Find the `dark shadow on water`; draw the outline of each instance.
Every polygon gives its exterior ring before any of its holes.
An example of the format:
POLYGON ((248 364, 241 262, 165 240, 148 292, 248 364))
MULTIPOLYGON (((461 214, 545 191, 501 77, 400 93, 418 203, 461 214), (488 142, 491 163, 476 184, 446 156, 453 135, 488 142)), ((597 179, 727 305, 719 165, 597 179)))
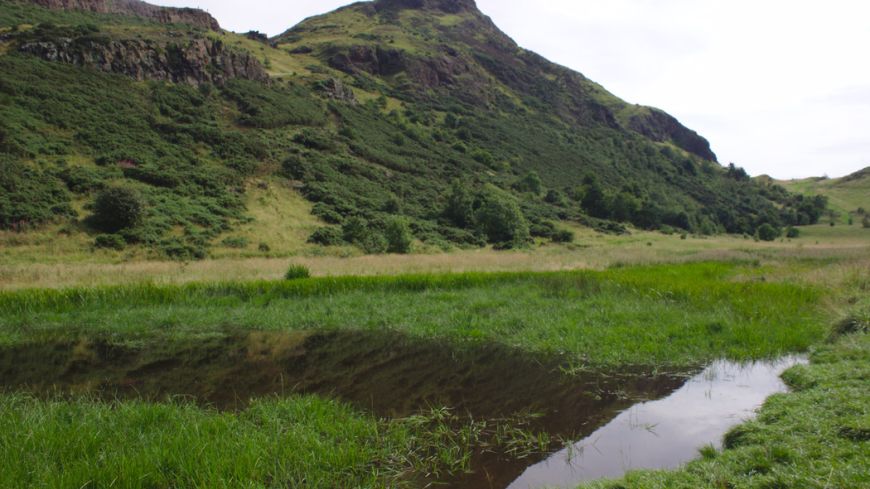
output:
MULTIPOLYGON (((501 419, 521 413, 540 413, 530 428, 568 439, 581 439, 639 400, 656 399, 673 392, 685 382, 685 376, 635 371, 592 372, 566 376, 560 358, 546 358, 496 344, 456 346, 445 341, 423 340, 394 333, 344 332, 250 332, 213 338, 175 341, 146 341, 134 346, 101 338, 41 342, 0 348, 0 388, 52 395, 59 393, 96 395, 106 398, 161 400, 178 396, 221 410, 243 410, 252 399, 273 395, 316 394, 339 399, 382 417, 403 417, 436 406, 445 406, 478 419, 501 419)), ((493 453, 478 455, 473 473, 448 482, 448 487, 505 488, 537 459, 511 460, 493 453)))

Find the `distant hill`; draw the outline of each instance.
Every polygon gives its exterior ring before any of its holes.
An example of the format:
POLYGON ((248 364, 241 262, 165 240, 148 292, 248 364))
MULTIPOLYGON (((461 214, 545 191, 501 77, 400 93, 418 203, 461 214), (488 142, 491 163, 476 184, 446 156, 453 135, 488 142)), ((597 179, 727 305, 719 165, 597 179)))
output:
POLYGON ((820 201, 751 180, 741 168, 719 166, 707 140, 658 109, 628 104, 585 77, 519 47, 469 0, 382 0, 354 4, 305 21, 271 40, 256 32, 242 35, 224 32, 208 14, 191 9, 165 9, 130 0, 37 0, 4 2, 0 7, 0 166, 0 227, 25 233, 57 225, 61 237, 86 235, 99 247, 141 246, 163 256, 188 259, 206 256, 214 245, 270 250, 270 242, 248 243, 232 233, 263 226, 261 236, 284 236, 280 211, 257 223, 262 210, 297 201, 287 191, 299 192, 309 203, 310 242, 323 246, 352 244, 370 252, 405 251, 410 237, 436 247, 495 245, 523 246, 533 238, 558 241, 570 239, 560 223, 573 220, 608 232, 622 232, 626 223, 647 229, 674 229, 700 233, 753 233, 763 223, 779 226, 817 221, 821 214, 820 201), (280 192, 261 191, 269 185, 281 185, 280 192), (269 203, 270 194, 285 196, 269 203))
POLYGON ((808 195, 823 195, 828 198, 830 207, 839 214, 841 220, 847 220, 849 215, 856 215, 860 209, 870 212, 870 166, 852 174, 841 178, 834 178, 818 177, 814 178, 776 181, 776 183, 792 192, 808 195))

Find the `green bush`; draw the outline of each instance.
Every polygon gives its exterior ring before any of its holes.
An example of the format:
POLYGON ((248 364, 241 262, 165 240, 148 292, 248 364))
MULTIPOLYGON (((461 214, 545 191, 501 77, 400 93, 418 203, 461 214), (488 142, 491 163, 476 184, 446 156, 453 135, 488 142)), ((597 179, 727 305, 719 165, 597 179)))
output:
POLYGON ((229 248, 239 249, 243 249, 248 247, 249 243, 249 239, 242 237, 228 237, 221 241, 222 245, 229 248))
POLYGON ((552 236, 552 241, 558 243, 569 243, 573 242, 575 237, 573 232, 569 230, 564 229, 560 229, 555 232, 552 236))
POLYGON ((288 269, 284 276, 285 280, 292 280, 309 278, 311 276, 310 271, 306 266, 297 264, 292 264, 288 269))
POLYGON ((95 200, 92 221, 97 228, 110 233, 114 233, 124 229, 133 227, 141 221, 144 215, 145 206, 141 196, 136 190, 126 187, 117 186, 107 188, 99 192, 95 200))
POLYGON ((487 186, 481 197, 481 205, 474 217, 480 230, 487 238, 489 242, 498 246, 508 248, 522 246, 530 240, 529 227, 516 200, 509 194, 493 186, 487 186))
POLYGON ((393 218, 388 221, 385 230, 384 234, 388 244, 387 251, 391 253, 406 254, 410 252, 413 238, 410 228, 406 220, 402 218, 393 218))
POLYGON ((765 223, 758 227, 757 232, 757 236, 759 240, 764 241, 773 241, 779 237, 781 233, 775 228, 771 224, 765 223))
POLYGON ((126 242, 122 236, 115 234, 102 234, 95 237, 94 247, 102 249, 111 249, 121 251, 126 247, 126 242))
POLYGON ((342 230, 336 227, 321 227, 314 231, 308 239, 308 242, 312 244, 316 244, 324 246, 337 246, 345 244, 343 236, 342 230))
POLYGON ((800 230, 794 227, 790 226, 787 230, 786 235, 786 237, 791 239, 798 238, 800 235, 800 230))

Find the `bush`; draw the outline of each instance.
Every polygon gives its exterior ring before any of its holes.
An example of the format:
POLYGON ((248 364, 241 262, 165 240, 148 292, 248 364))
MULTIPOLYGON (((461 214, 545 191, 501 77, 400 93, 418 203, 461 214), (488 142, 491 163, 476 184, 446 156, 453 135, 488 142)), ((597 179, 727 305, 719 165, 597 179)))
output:
POLYGON ((110 249, 120 251, 126 247, 126 242, 122 236, 115 234, 102 234, 95 237, 94 247, 101 249, 110 249))
POLYGON ((138 192, 128 187, 109 187, 99 192, 94 203, 94 213, 92 217, 93 223, 100 229, 112 233, 134 226, 140 222, 144 215, 144 203, 138 192))
POLYGON ((555 232, 552 236, 552 241, 556 243, 569 243, 573 242, 575 237, 573 232, 569 230, 564 229, 560 229, 555 232))
POLYGON ((361 248, 367 253, 374 254, 378 254, 386 252, 389 248, 389 244, 386 238, 379 230, 374 228, 369 222, 360 217, 354 217, 347 220, 342 227, 342 232, 344 240, 361 248))
POLYGON ((260 252, 267 253, 271 251, 271 247, 266 243, 262 242, 258 244, 258 249, 260 252))
POLYGON ((863 228, 867 229, 870 228, 870 216, 865 215, 865 216, 862 221, 862 224, 863 228))
POLYGON ((334 227, 321 227, 314 231, 307 241, 310 243, 325 246, 338 246, 345 243, 341 229, 334 227))
POLYGON ((480 230, 487 238, 490 243, 505 247, 515 247, 525 245, 530 238, 528 225, 515 199, 508 194, 493 186, 488 186, 481 198, 482 203, 475 215, 475 219, 480 230))
POLYGON ((794 227, 789 227, 786 233, 786 237, 791 239, 800 237, 800 230, 794 227))
POLYGON ((237 249, 242 249, 247 248, 249 244, 249 239, 242 237, 227 237, 220 243, 225 247, 237 249))
POLYGON ((285 280, 292 280, 310 278, 310 270, 306 266, 297 264, 292 264, 284 275, 285 280))
POLYGON ((413 239, 411 231, 406 220, 402 218, 394 218, 388 221, 384 234, 388 244, 387 251, 391 253, 406 254, 410 252, 413 239))
POLYGON ((759 240, 766 241, 773 241, 781 235, 780 231, 775 228, 771 225, 767 223, 760 225, 757 231, 757 236, 759 240))

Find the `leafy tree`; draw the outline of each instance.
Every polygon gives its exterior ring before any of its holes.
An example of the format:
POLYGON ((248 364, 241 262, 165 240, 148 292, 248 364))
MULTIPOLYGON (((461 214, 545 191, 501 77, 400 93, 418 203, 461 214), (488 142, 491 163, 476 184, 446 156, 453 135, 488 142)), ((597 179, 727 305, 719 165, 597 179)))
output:
POLYGON ((603 219, 609 217, 604 191, 597 179, 593 176, 587 176, 584 180, 584 186, 581 204, 585 211, 594 217, 603 219))
POLYGON ((144 215, 145 205, 139 193, 130 187, 116 186, 106 188, 98 193, 95 200, 92 221, 96 227, 106 232, 113 233, 133 227, 141 221, 144 215))
POLYGON ((452 185, 448 197, 444 215, 451 223, 460 228, 467 228, 472 226, 474 222, 474 198, 466 185, 460 180, 455 180, 452 185))
POLYGON ((794 227, 790 226, 789 226, 786 232, 786 237, 791 239, 798 238, 800 235, 800 230, 794 227))
POLYGON ((530 171, 520 179, 514 186, 518 191, 531 193, 537 195, 541 194, 543 183, 537 172, 534 171, 530 171))
POLYGON ((384 234, 388 244, 387 251, 391 253, 406 254, 410 252, 413 240, 413 236, 407 221, 403 218, 396 217, 391 219, 387 222, 384 234))
POLYGON ((487 238, 490 243, 506 248, 522 246, 530 240, 529 227, 516 200, 510 195, 494 186, 488 185, 480 197, 481 205, 475 216, 479 229, 487 238))
POLYGON ((769 223, 765 223, 758 227, 757 232, 757 236, 759 240, 766 241, 773 241, 780 236, 780 231, 775 228, 769 223))

